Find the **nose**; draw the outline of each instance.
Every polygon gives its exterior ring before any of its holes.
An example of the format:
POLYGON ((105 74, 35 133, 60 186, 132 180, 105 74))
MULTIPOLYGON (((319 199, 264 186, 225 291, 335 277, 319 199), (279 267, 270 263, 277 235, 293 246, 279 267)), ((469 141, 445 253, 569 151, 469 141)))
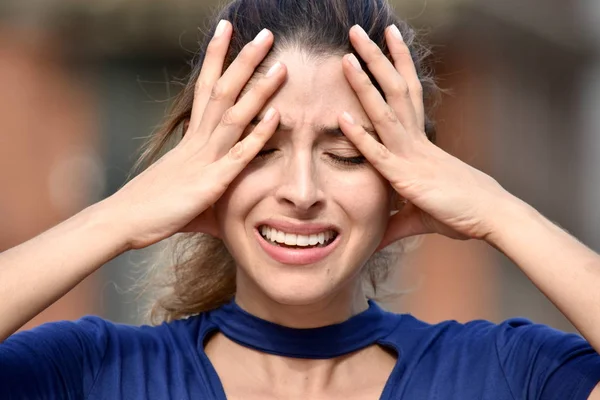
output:
POLYGON ((285 203, 299 210, 306 211, 317 208, 324 203, 324 194, 318 174, 310 155, 305 154, 294 157, 286 164, 281 176, 281 182, 276 191, 275 196, 279 202, 285 203))

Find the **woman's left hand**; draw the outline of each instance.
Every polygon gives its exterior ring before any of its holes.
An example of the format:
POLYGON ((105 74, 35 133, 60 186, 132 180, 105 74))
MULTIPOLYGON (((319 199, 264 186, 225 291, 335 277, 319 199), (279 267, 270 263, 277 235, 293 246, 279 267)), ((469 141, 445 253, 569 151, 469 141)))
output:
POLYGON ((361 67, 354 55, 344 56, 343 66, 346 77, 358 96, 379 137, 375 138, 369 133, 347 113, 339 116, 340 128, 375 168, 383 175, 406 203, 391 219, 379 249, 406 237, 428 233, 437 233, 456 239, 485 239, 493 233, 496 217, 502 204, 519 201, 499 185, 494 179, 442 150, 429 141, 424 132, 424 110, 421 85, 408 49, 395 27, 389 27, 385 33, 394 64, 390 62, 374 42, 370 40, 362 28, 356 26, 349 32, 352 44, 366 64, 385 94, 384 98, 361 67))
MULTIPOLYGON (((343 67, 346 77, 356 92, 379 137, 379 142, 359 124, 339 115, 340 128, 370 162, 390 183, 400 196, 409 202, 391 218, 378 250, 407 236, 428 233, 438 233, 458 239, 477 238, 486 240, 513 261, 585 337, 596 351, 600 353, 600 324, 599 311, 600 259, 598 255, 522 201, 504 190, 495 180, 440 149, 428 140, 423 131, 424 114, 420 83, 406 45, 388 27, 386 34, 394 66, 360 28, 354 27, 351 32, 352 43, 385 93, 387 103, 362 69, 353 67, 354 56, 344 56, 343 67)), ((600 390, 598 385, 589 399, 596 398, 600 390)))

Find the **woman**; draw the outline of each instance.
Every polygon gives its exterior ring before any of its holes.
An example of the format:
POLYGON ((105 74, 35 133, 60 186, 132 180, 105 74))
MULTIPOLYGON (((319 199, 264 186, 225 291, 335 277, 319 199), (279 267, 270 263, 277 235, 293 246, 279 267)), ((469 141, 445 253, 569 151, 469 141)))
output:
POLYGON ((150 160, 182 129, 183 140, 114 195, 30 241, 0 255, 0 339, 0 391, 2 398, 175 399, 377 399, 600 399, 600 357, 600 258, 482 173, 440 150, 426 138, 431 129, 424 105, 436 90, 419 60, 424 51, 415 45, 412 31, 394 16, 384 1, 356 0, 299 1, 237 0, 223 9, 211 40, 203 47, 191 78, 163 132, 154 137, 145 155, 150 160), (381 250, 402 238, 432 232, 458 239, 482 239, 507 254, 579 329, 587 340, 518 319, 497 325, 483 321, 429 325, 410 316, 386 313, 366 297, 363 281, 377 285, 383 276, 381 250), (192 239, 180 252, 171 291, 158 301, 154 315, 168 321, 158 326, 129 327, 88 316, 76 322, 58 322, 13 335, 19 327, 113 257, 131 249, 145 248, 178 232, 192 232, 192 239))

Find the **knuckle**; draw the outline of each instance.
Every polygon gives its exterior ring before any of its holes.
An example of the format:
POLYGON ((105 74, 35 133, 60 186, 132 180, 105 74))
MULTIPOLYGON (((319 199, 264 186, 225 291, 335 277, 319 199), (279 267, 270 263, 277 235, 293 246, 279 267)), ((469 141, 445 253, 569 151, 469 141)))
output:
POLYGON ((395 112, 391 107, 387 106, 376 118, 374 122, 378 124, 382 124, 383 125, 391 123, 396 123, 398 122, 398 118, 395 112))
POLYGON ((200 95, 201 93, 205 93, 213 90, 213 85, 205 80, 201 79, 199 79, 196 84, 195 88, 195 92, 196 96, 200 95))
POLYGON ((404 79, 401 79, 398 86, 399 86, 399 94, 406 98, 409 98, 410 96, 410 89, 407 83, 404 79))
POLYGON ((380 143, 376 144, 375 152, 376 160, 379 161, 385 161, 389 159, 391 157, 391 153, 387 147, 380 143))
POLYGON ((234 108, 229 108, 224 112, 222 117, 221 120, 221 124, 224 126, 231 127, 235 127, 240 125, 238 116, 234 108))
POLYGON ((406 97, 409 95, 409 90, 408 86, 404 80, 398 79, 393 85, 392 89, 392 93, 395 93, 400 95, 406 97))
POLYGON ((236 161, 242 160, 244 155, 244 145, 243 141, 239 141, 229 152, 228 155, 231 160, 236 161))
POLYGON ((212 85, 210 99, 214 101, 219 101, 224 100, 227 96, 229 91, 228 90, 222 83, 218 82, 213 86, 212 85))
POLYGON ((264 143, 268 140, 271 135, 273 129, 269 129, 263 126, 259 127, 257 127, 252 133, 250 138, 251 140, 253 135, 255 141, 257 141, 260 146, 264 145, 264 143))
POLYGON ((392 56, 393 59, 411 58, 411 55, 408 47, 404 44, 398 47, 398 49, 392 50, 390 52, 392 56))
POLYGON ((416 94, 414 95, 422 96, 423 94, 423 87, 419 80, 416 83, 412 85, 411 89, 410 89, 412 93, 416 94))
POLYGON ((405 87, 400 93, 400 94, 404 99, 409 100, 410 100, 411 96, 411 92, 407 85, 405 87))

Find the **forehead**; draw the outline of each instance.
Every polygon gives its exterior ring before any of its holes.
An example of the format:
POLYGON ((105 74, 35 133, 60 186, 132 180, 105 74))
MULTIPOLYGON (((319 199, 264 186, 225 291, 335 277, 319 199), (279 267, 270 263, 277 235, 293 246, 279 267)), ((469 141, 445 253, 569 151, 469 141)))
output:
POLYGON ((286 65, 288 72, 287 79, 280 89, 265 106, 264 110, 271 106, 277 107, 282 117, 282 123, 293 126, 300 124, 331 124, 337 122, 337 115, 345 111, 349 112, 361 119, 366 119, 366 115, 357 96, 345 77, 342 68, 342 56, 334 56, 323 58, 309 57, 304 52, 296 50, 283 51, 265 67, 268 68, 278 60, 286 65))

